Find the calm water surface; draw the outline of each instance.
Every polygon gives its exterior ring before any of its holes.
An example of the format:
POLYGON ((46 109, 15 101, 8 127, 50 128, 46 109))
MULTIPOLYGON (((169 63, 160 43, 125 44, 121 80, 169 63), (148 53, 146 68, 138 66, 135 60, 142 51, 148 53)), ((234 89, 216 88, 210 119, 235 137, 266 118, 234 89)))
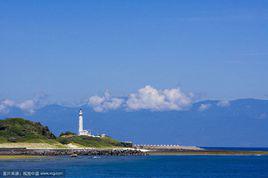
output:
POLYGON ((81 177, 158 177, 179 177, 208 178, 212 177, 227 178, 268 178, 268 156, 142 156, 108 157, 100 157, 82 156, 77 158, 63 157, 52 157, 37 159, 3 160, 0 161, 0 170, 11 169, 61 169, 65 170, 65 177, 72 177, 76 178, 81 177))

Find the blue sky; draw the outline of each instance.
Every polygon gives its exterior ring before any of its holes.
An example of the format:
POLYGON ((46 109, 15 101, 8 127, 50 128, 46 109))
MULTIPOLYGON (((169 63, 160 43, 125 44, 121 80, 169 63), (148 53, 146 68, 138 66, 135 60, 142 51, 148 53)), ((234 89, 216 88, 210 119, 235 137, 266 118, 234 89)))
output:
POLYGON ((150 85, 160 89, 179 87, 184 91, 212 99, 257 98, 268 98, 268 85, 267 81, 268 73, 268 1, 252 0, 190 1, 155 0, 151 1, 132 0, 110 1, 59 1, 52 0, 40 1, 6 1, 2 0, 0 4, 0 98, 11 98, 17 100, 23 100, 32 97, 39 92, 46 93, 52 101, 79 101, 97 94, 102 94, 107 88, 116 96, 123 96, 136 91, 146 85, 150 85))

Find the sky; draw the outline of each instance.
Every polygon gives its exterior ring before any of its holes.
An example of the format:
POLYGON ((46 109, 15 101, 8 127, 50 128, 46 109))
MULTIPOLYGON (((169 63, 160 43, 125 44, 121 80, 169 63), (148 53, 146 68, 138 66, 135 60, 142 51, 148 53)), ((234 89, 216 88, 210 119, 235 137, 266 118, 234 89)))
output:
MULTIPOLYGON (((113 96, 118 97, 130 95, 130 105, 135 108, 135 102, 140 101, 146 89, 153 91, 157 90, 156 96, 169 102, 151 107, 181 107, 178 103, 174 106, 169 96, 177 87, 181 89, 175 91, 176 97, 187 104, 188 100, 193 95, 202 98, 226 100, 240 98, 268 98, 268 35, 268 0, 205 0, 201 1, 187 0, 183 1, 173 0, 147 0, 115 0, 111 1, 95 0, 87 1, 78 0, 74 1, 48 0, 9 1, 4 0, 0 2, 0 99, 24 100, 41 95, 47 95, 50 101, 59 102, 79 102, 89 98, 93 105, 98 104, 108 97, 109 101, 119 103, 121 98, 111 98, 103 93, 108 90, 113 96)), ((105 109, 104 105, 96 109, 105 109)))

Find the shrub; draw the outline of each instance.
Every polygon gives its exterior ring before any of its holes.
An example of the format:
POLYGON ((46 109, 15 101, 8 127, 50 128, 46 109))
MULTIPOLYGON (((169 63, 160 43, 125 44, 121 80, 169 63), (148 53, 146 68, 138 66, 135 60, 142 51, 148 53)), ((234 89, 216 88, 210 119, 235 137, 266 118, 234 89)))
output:
POLYGON ((68 144, 72 142, 67 138, 60 137, 62 138, 58 138, 58 141, 62 144, 68 144))
POLYGON ((68 135, 66 136, 72 135, 76 135, 76 134, 70 131, 68 131, 60 133, 60 137, 63 136, 68 135))

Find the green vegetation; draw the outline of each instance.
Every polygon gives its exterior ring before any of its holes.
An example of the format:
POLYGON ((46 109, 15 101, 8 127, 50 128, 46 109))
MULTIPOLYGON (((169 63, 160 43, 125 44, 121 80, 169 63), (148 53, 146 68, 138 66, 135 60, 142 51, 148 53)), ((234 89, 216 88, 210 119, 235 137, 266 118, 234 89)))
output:
POLYGON ((60 137, 66 137, 76 135, 75 133, 68 131, 64 132, 63 131, 60 135, 60 137))
POLYGON ((7 143, 11 144, 28 143, 44 143, 48 144, 53 145, 59 148, 68 148, 68 143, 77 147, 93 147, 97 148, 120 147, 132 147, 132 144, 118 141, 111 138, 107 136, 103 137, 78 136, 76 134, 69 131, 61 133, 59 137, 57 137, 49 130, 47 126, 43 126, 40 122, 34 122, 20 118, 8 118, 10 119, 0 120, 0 144, 7 143))
POLYGON ((42 126, 41 123, 35 122, 34 122, 20 118, 11 118, 4 120, 0 120, 0 143, 11 142, 29 142, 33 143, 38 142, 46 142, 50 143, 55 141, 56 137, 52 132, 50 132, 47 126, 42 126))
POLYGON ((112 139, 112 138, 107 136, 103 137, 98 137, 80 136, 74 135, 70 137, 66 137, 62 136, 57 139, 60 143, 65 144, 73 143, 77 145, 77 144, 82 146, 85 147, 96 147, 100 148, 109 147, 130 147, 133 145, 126 143, 117 141, 117 140, 112 139))

